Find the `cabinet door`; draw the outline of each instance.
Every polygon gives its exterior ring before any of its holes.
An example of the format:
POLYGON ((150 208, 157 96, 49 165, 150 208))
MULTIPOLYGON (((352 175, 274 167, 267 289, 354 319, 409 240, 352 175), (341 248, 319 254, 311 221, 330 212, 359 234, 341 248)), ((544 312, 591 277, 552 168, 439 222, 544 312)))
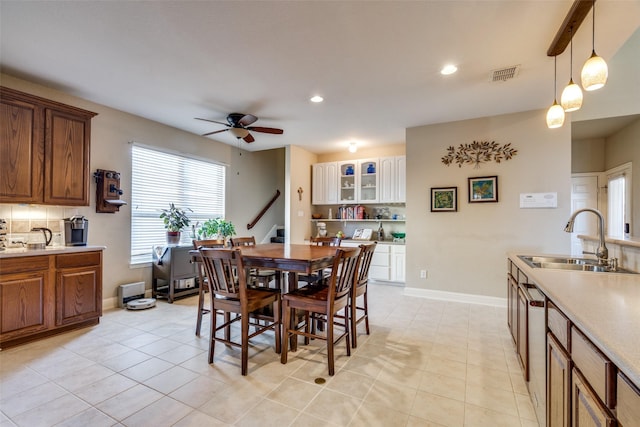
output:
POLYGON ((380 189, 379 194, 379 203, 391 203, 396 202, 397 197, 396 190, 396 157, 385 157, 380 159, 379 172, 380 175, 379 180, 379 185, 380 189))
POLYGON ((571 362, 569 356, 555 338, 553 334, 547 333, 547 427, 569 427, 571 418, 571 362))
POLYGON ((56 326, 64 325, 84 321, 101 316, 101 292, 100 267, 83 267, 85 268, 67 269, 58 271, 56 285, 56 326))
POLYGON ((405 282, 405 246, 399 245, 391 246, 391 280, 398 282, 405 282))
POLYGON ((604 406, 598 399, 593 391, 591 390, 583 376, 574 367, 572 378, 573 382, 572 415, 572 427, 614 427, 615 421, 604 406))
POLYGON ((518 288, 517 281, 509 274, 508 281, 508 320, 509 330, 511 334, 513 341, 517 346, 517 338, 518 334, 517 327, 517 318, 518 296, 518 288))
POLYGON ((521 366, 523 370, 525 381, 529 381, 529 362, 528 317, 528 301, 522 289, 518 288, 517 321, 517 337, 516 344, 517 352, 521 366))
POLYGON ((43 127, 43 110, 32 103, 15 99, 3 90, 0 105, 0 203, 43 203, 43 180, 44 142, 42 133, 43 127))
POLYGON ((50 204, 89 206, 89 184, 90 118, 47 108, 45 112, 45 168, 44 203, 50 204))
POLYGON ((358 161, 358 174, 359 182, 357 186, 356 200, 360 203, 375 203, 379 201, 379 159, 364 159, 358 161))
POLYGON ((338 203, 355 203, 357 200, 357 195, 356 190, 359 184, 359 177, 357 173, 357 161, 344 161, 337 163, 338 173, 338 188, 339 186, 338 199, 338 203))
POLYGON ((390 254, 390 245, 378 244, 372 258, 369 273, 369 278, 375 280, 391 281, 390 254))
POLYGON ((15 274, 3 274, 0 283, 0 305, 1 309, 0 322, 0 330, 1 342, 16 338, 47 330, 50 326, 49 290, 48 270, 39 272, 15 274))
POLYGON ((395 201, 399 203, 406 203, 406 156, 397 156, 395 159, 396 166, 395 171, 396 182, 395 187, 396 194, 395 201))

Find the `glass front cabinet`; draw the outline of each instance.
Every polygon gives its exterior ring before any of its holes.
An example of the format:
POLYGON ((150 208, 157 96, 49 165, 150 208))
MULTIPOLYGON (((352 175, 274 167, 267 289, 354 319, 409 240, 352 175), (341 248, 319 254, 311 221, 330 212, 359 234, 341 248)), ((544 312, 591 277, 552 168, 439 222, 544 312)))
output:
POLYGON ((339 180, 339 191, 338 193, 339 203, 353 203, 357 202, 357 198, 356 189, 358 188, 359 182, 358 165, 357 161, 345 161, 341 162, 338 162, 339 180))
POLYGON ((359 184, 357 188, 356 200, 360 203, 377 203, 379 200, 379 159, 366 159, 358 160, 359 184))

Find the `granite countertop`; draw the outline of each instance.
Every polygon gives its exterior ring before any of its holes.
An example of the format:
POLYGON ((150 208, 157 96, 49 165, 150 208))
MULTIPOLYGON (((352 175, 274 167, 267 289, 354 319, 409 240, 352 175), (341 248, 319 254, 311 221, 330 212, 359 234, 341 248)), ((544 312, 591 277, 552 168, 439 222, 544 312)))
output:
POLYGON ((508 253, 509 257, 561 310, 636 386, 640 386, 640 274, 602 273, 532 268, 516 255, 548 255, 550 254, 508 253))
POLYGON ((0 258, 6 258, 43 255, 50 255, 72 253, 86 252, 106 249, 106 246, 49 246, 41 250, 22 248, 6 248, 2 251, 0 251, 0 258))

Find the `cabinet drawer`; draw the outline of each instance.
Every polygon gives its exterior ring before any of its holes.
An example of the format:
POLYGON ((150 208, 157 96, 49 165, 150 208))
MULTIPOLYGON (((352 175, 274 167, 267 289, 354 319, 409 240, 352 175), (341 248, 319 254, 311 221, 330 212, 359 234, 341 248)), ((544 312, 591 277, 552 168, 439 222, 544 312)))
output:
POLYGON ((56 266, 58 269, 63 268, 70 268, 90 266, 99 265, 101 261, 101 252, 86 252, 82 253, 60 255, 56 256, 56 266))
POLYGON ((370 268, 369 273, 369 277, 370 279, 387 281, 391 280, 390 272, 390 268, 388 267, 383 267, 371 265, 370 268))
POLYGON ((575 327, 571 327, 571 354, 574 364, 586 379, 599 398, 610 408, 615 408, 615 366, 581 333, 575 327))
POLYGON ((617 381, 617 409, 618 427, 630 427, 636 425, 640 419, 640 390, 633 386, 628 379, 621 374, 618 374, 617 381))
POLYGON ((547 307, 547 322, 549 330, 551 331, 563 347, 568 351, 570 350, 569 344, 570 328, 570 322, 551 301, 548 301, 547 307))
POLYGON ((389 258, 389 253, 378 253, 376 249, 372 257, 371 264, 371 266, 376 266, 389 267, 390 263, 389 258))
POLYGON ((593 393, 592 389, 588 386, 585 378, 574 368, 572 372, 572 421, 571 425, 576 427, 589 426, 614 427, 616 422, 612 414, 607 410, 593 393))
POLYGON ((49 257, 45 255, 43 256, 32 256, 8 258, 0 259, 0 271, 3 275, 7 274, 31 272, 33 271, 46 270, 49 268, 49 257))

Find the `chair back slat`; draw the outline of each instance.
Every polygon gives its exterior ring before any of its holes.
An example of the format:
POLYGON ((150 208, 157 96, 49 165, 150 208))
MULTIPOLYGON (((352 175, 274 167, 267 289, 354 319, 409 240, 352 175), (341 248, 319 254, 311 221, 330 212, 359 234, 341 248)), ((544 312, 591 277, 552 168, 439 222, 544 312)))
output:
POLYGON ((220 296, 243 299, 246 286, 246 279, 240 251, 237 249, 224 249, 200 248, 199 250, 206 274, 209 279, 209 285, 212 293, 220 296))
POLYGON ((337 249, 333 264, 332 271, 329 281, 329 298, 331 304, 348 298, 350 292, 355 283, 357 276, 360 248, 348 248, 346 249, 337 249))
POLYGON ((256 246, 255 236, 250 236, 252 237, 239 237, 231 238, 231 246, 235 247, 246 246, 256 246))
POLYGON ((360 258, 358 275, 356 283, 357 287, 366 286, 368 282, 368 276, 372 258, 377 244, 378 243, 374 242, 369 244, 363 244, 359 246, 360 250, 360 258))
POLYGON ((340 246, 341 242, 342 239, 338 237, 332 237, 327 236, 323 237, 311 237, 310 240, 310 245, 325 246, 340 246))

